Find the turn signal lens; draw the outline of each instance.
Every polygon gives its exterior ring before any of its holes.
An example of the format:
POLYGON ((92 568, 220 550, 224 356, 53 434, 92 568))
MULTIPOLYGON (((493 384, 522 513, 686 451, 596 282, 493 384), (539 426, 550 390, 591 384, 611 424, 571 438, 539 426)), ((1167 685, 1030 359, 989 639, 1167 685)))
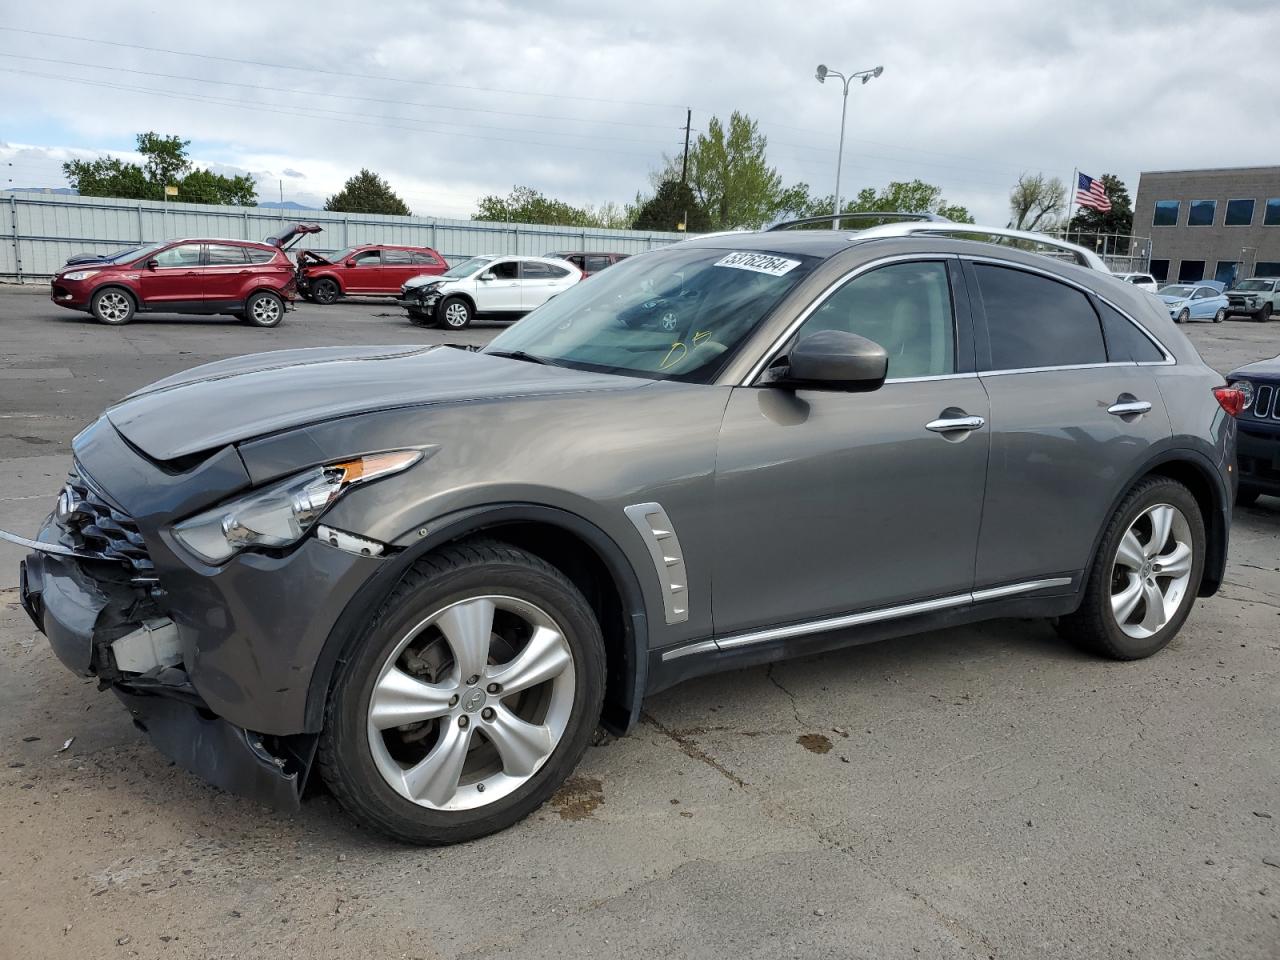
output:
POLYGON ((1227 386, 1213 387, 1213 392, 1221 407, 1229 414, 1234 417, 1238 416, 1248 405, 1247 398, 1245 392, 1237 387, 1227 386))

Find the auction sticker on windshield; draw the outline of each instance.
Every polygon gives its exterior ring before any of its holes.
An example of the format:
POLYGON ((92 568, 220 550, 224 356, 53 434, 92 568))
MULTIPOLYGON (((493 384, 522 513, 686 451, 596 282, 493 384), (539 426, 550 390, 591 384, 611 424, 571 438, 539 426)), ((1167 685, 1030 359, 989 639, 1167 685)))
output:
POLYGON ((793 260, 769 254, 746 252, 736 252, 727 255, 713 265, 717 266, 735 268, 776 276, 782 276, 801 264, 800 261, 793 260))

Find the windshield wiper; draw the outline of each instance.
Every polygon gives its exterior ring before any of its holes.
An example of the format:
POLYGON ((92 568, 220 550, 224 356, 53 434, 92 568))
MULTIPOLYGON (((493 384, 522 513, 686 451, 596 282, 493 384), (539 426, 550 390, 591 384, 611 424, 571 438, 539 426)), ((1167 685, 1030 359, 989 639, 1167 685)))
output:
POLYGON ((561 367, 566 365, 552 359, 531 354, 521 350, 514 351, 487 351, 489 355, 519 360, 537 364, 561 367))

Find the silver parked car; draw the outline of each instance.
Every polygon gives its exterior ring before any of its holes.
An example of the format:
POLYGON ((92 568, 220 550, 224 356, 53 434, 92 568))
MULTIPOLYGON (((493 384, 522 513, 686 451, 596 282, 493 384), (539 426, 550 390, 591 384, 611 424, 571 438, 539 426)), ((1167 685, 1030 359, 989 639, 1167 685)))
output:
POLYGON ((225 788, 294 808, 313 768, 358 821, 405 841, 448 844, 512 825, 547 799, 577 764, 599 722, 621 733, 635 724, 645 695, 700 674, 995 617, 1052 617, 1065 638, 1121 661, 1153 655, 1175 636, 1196 600, 1222 583, 1233 495, 1234 419, 1245 398, 1206 366, 1157 300, 1106 274, 1094 255, 1060 246, 1068 262, 972 238, 981 228, 924 224, 854 230, 777 231, 693 239, 628 259, 543 305, 480 351, 416 345, 291 350, 215 362, 163 380, 115 404, 74 440, 75 468, 23 565, 21 601, 66 666, 111 688, 169 757, 225 788))

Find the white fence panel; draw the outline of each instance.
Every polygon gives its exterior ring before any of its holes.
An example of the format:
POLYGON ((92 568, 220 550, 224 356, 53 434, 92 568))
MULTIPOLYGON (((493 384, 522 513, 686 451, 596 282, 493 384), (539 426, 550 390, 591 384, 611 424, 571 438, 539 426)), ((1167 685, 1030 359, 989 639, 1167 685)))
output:
POLYGON ((53 275, 69 256, 81 253, 104 253, 130 246, 178 237, 229 238, 261 240, 289 222, 318 222, 325 231, 302 239, 297 248, 336 250, 367 243, 381 243, 430 246, 454 263, 478 254, 511 254, 540 255, 555 251, 592 250, 637 253, 684 238, 684 234, 443 219, 413 216, 407 217, 157 202, 0 191, 0 281, 40 282, 53 275))

